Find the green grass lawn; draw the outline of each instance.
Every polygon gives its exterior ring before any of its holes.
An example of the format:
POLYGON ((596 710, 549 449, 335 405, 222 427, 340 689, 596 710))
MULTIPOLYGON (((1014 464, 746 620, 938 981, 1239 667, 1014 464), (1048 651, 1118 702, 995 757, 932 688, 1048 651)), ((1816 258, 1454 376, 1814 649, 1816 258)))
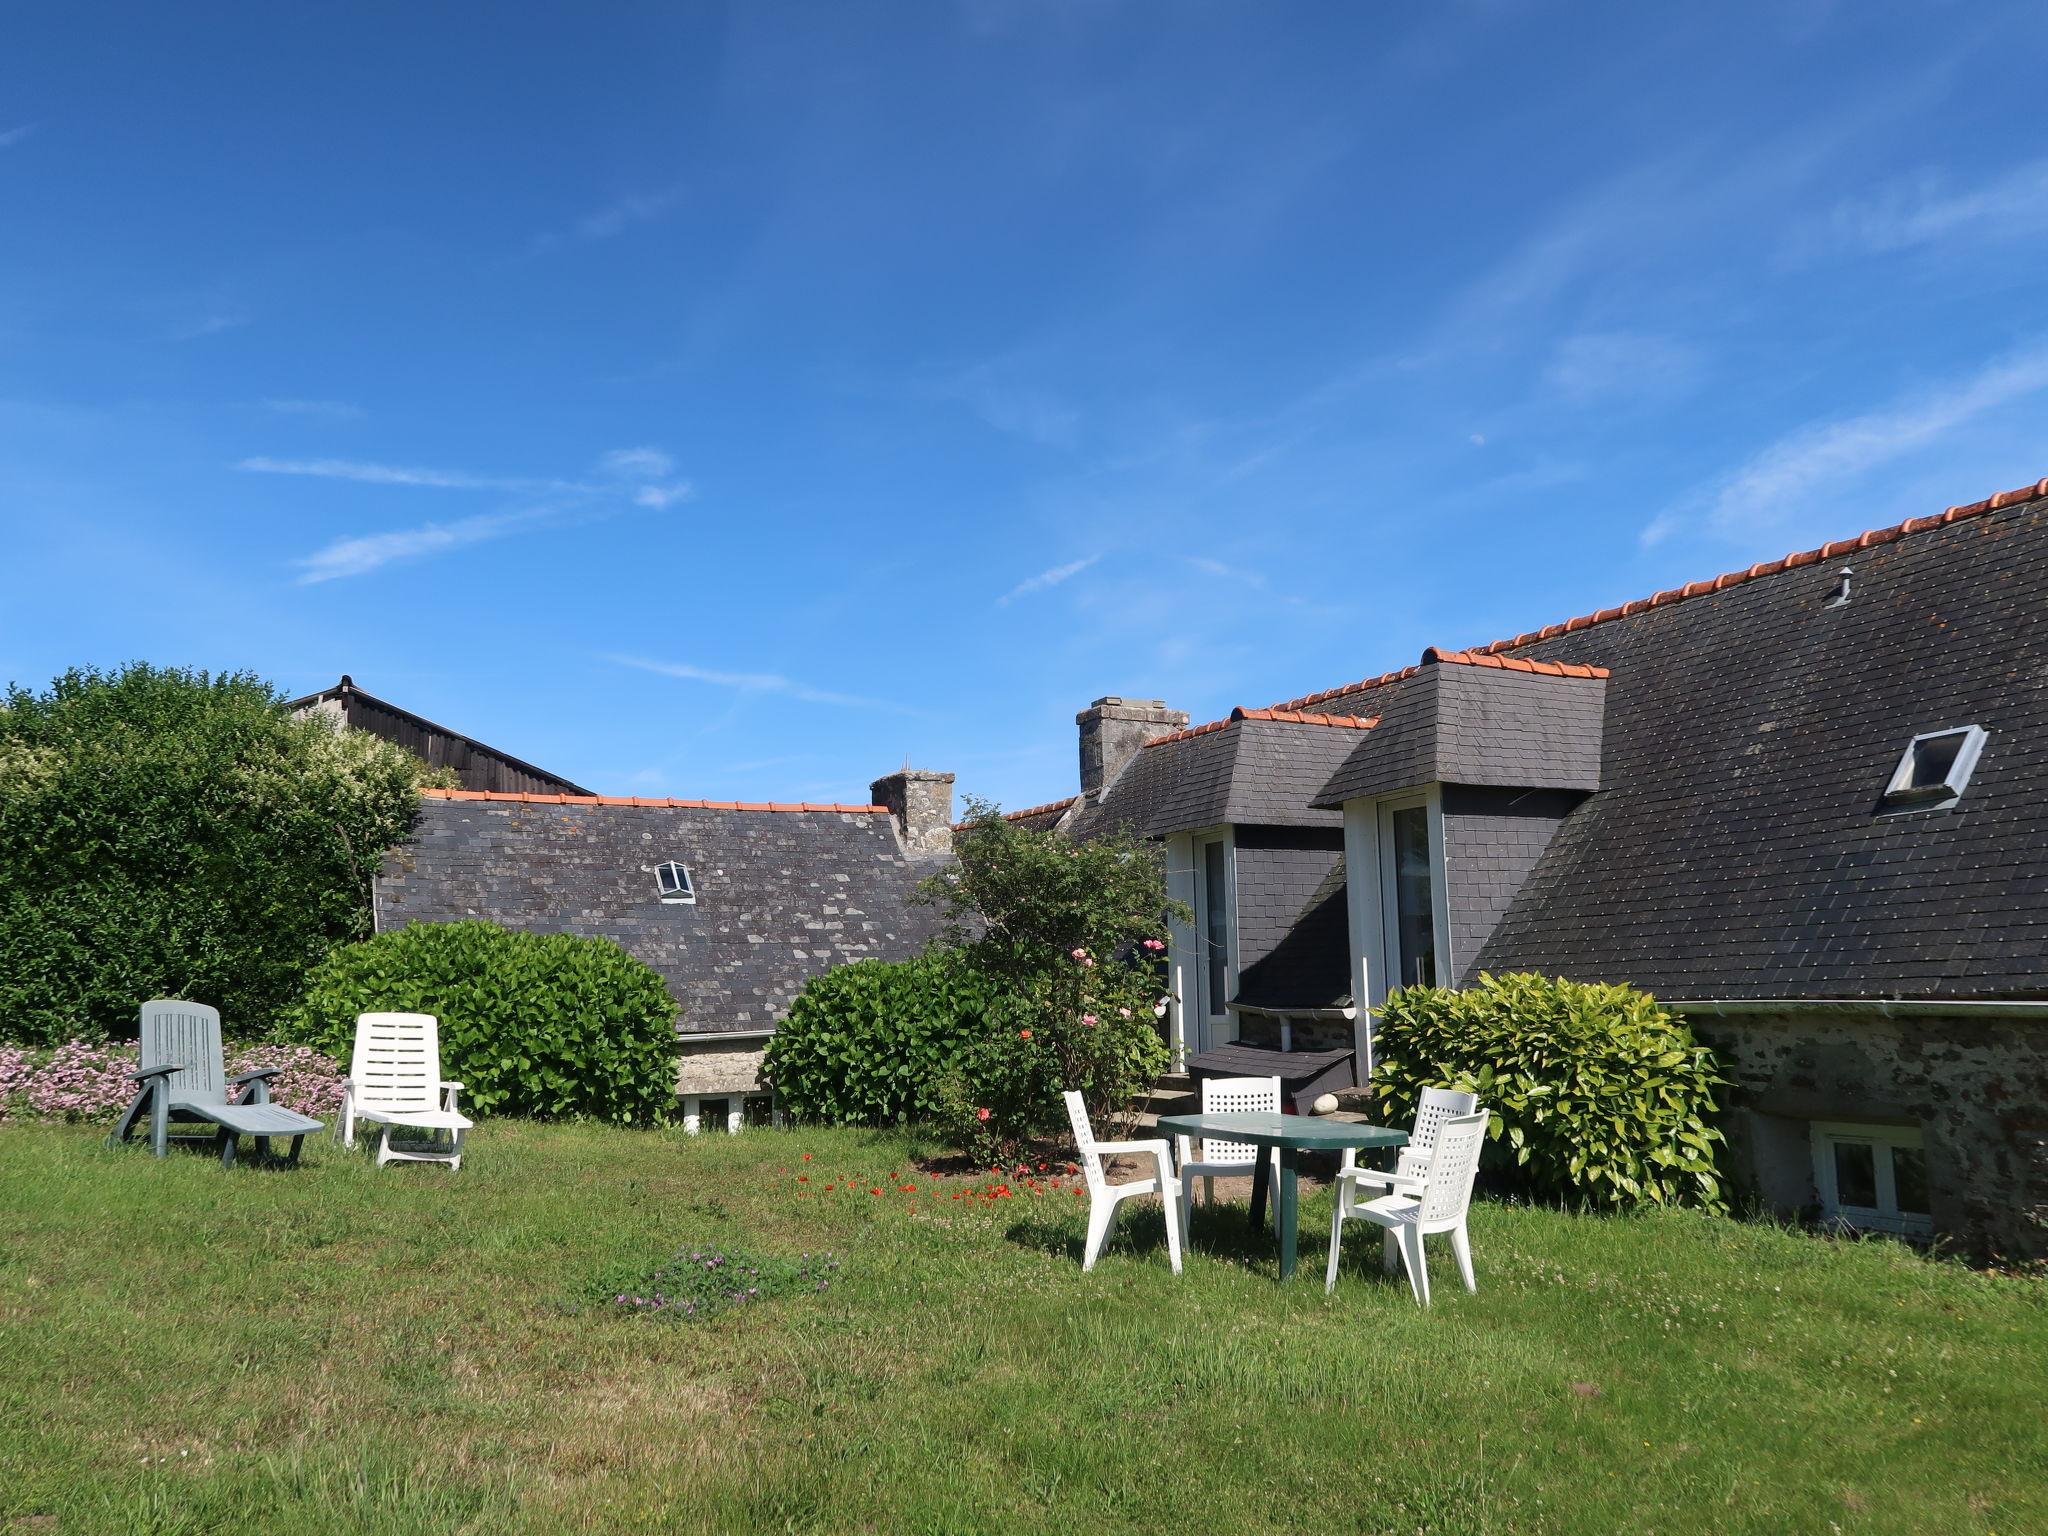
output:
POLYGON ((849 1133, 760 1131, 729 1138, 491 1122, 473 1137, 464 1169, 374 1168, 319 1139, 298 1170, 221 1169, 209 1156, 105 1149, 89 1130, 0 1126, 0 1532, 552 1532, 584 1530, 970 1532, 2048 1532, 2048 1291, 1876 1244, 1849 1244, 1688 1214, 1607 1220, 1486 1204, 1472 1218, 1481 1292, 1465 1295, 1444 1252, 1433 1311, 1419 1311, 1360 1228, 1335 1297, 1324 1298, 1317 1253, 1328 1197, 1305 1202, 1303 1267, 1285 1287, 1236 1212, 1200 1212, 1187 1274, 1168 1272, 1156 1210, 1131 1221, 1091 1276, 1077 1267, 1083 1205, 1065 1192, 954 1201, 964 1182, 921 1175, 901 1139, 849 1133), (833 1288, 690 1322, 565 1306, 605 1267, 701 1243, 842 1256, 833 1288))

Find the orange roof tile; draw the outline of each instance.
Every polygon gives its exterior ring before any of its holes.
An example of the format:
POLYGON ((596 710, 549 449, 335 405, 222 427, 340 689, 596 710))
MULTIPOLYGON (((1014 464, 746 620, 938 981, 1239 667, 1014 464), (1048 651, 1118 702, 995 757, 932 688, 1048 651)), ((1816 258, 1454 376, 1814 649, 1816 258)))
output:
POLYGON ((1582 664, 1564 663, 1470 651, 1447 651, 1432 646, 1424 651, 1424 664, 1436 663, 1494 668, 1550 676, 1605 679, 1611 674, 1608 668, 1582 664))
MULTIPOLYGON (((1073 804, 1080 796, 1076 795, 1043 804, 1003 813, 1003 819, 1015 821, 1056 811, 1062 811, 1073 804)), ((967 823, 959 823, 955 826, 963 826, 967 823)))
POLYGON ((524 792, 503 792, 430 788, 420 791, 424 797, 448 800, 649 808, 734 810, 784 813, 821 812, 871 814, 890 814, 886 806, 831 803, 769 803, 621 796, 586 796, 524 792))
MULTIPOLYGON (((1940 513, 1914 518, 1770 561, 1631 601, 1458 653, 1439 653, 1439 661, 1447 656, 1492 656, 1621 617, 1728 588, 1756 578, 1833 559, 1908 535, 2026 502, 2048 498, 2048 476, 2034 483, 2006 491, 1973 503, 1950 506, 1940 513)), ((1277 711, 1288 711, 1395 682, 1413 675, 1419 669, 1408 667, 1291 699, 1273 707, 1277 711)))
POLYGON ((1144 745, 1148 748, 1183 740, 1224 729, 1241 720, 1275 721, 1335 728, 1365 730, 1377 725, 1378 717, 1362 717, 1310 714, 1280 708, 1248 710, 1237 706, 1227 718, 1166 734, 1147 741, 1144 745))

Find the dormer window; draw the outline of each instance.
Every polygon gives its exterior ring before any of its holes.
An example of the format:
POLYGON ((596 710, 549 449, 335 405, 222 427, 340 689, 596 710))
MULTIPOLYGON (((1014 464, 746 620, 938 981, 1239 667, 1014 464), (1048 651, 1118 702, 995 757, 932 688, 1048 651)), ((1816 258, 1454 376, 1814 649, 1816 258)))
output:
POLYGON ((667 904, 694 904, 697 898, 688 866, 671 860, 656 867, 655 872, 660 900, 667 904))
POLYGON ((1919 811, 1944 808, 1956 802, 1967 787, 1988 735, 1981 726, 1971 725, 1917 735, 1910 742, 1885 791, 1882 804, 1890 811, 1919 811))

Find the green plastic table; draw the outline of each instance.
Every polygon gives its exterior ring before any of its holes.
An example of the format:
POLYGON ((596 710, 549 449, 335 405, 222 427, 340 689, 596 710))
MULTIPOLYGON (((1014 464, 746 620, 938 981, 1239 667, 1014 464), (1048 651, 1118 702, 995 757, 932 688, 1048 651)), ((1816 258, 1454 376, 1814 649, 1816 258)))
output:
MULTIPOLYGON (((1325 1150, 1398 1148, 1409 1140, 1406 1130, 1274 1113, 1200 1113, 1160 1116, 1157 1127, 1163 1134, 1228 1140, 1278 1149, 1280 1168, 1275 1210, 1278 1232, 1280 1277, 1284 1280, 1295 1271, 1297 1251, 1297 1153, 1302 1150, 1325 1150)), ((1251 1224, 1255 1232, 1262 1228, 1271 1160, 1262 1154, 1253 1165, 1251 1224)))

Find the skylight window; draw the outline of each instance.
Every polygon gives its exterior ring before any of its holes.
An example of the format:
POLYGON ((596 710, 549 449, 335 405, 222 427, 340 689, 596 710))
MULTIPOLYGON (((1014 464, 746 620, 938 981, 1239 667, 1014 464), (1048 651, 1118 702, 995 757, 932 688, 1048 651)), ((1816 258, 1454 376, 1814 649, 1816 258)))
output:
POLYGON ((690 871, 686 865, 672 861, 657 866, 655 872, 660 901, 670 904, 695 904, 696 896, 690 871))
POLYGON ((1911 740, 1883 795, 1884 806, 1892 810, 1923 810, 1943 808, 1956 802, 1967 787, 1988 735, 1982 727, 1971 725, 1918 735, 1911 740))

